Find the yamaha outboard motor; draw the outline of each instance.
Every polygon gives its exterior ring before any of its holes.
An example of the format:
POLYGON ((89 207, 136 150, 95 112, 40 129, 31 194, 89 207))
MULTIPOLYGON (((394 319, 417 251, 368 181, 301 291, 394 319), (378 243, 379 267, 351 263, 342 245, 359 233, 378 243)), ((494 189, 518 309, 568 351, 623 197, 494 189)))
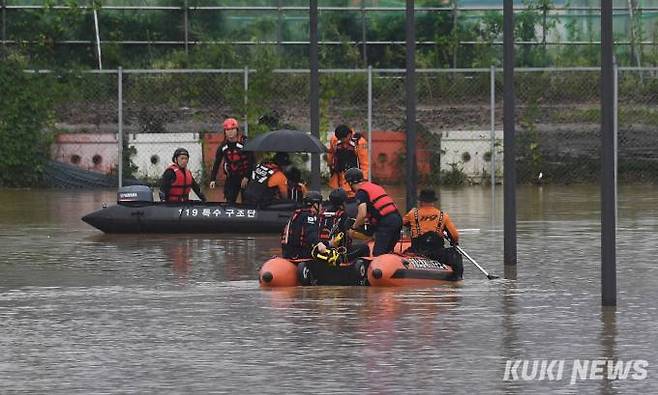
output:
POLYGON ((140 206, 153 204, 154 200, 153 195, 151 188, 145 185, 132 185, 119 188, 117 195, 117 203, 121 205, 132 206, 140 206))

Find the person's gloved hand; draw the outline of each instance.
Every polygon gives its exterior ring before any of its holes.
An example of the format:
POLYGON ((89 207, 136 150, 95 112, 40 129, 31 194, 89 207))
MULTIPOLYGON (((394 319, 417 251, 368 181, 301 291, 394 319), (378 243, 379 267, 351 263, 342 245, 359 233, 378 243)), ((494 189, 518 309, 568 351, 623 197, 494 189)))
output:
POLYGON ((207 199, 205 195, 204 194, 200 194, 199 197, 202 202, 205 203, 207 202, 207 199))
POLYGON ((345 236, 344 232, 340 232, 332 238, 331 243, 334 246, 339 246, 342 242, 344 240, 345 236))
POLYGON ((331 249, 326 252, 328 252, 328 256, 327 263, 330 265, 336 265, 336 266, 340 264, 339 260, 340 256, 340 254, 337 249, 331 249))

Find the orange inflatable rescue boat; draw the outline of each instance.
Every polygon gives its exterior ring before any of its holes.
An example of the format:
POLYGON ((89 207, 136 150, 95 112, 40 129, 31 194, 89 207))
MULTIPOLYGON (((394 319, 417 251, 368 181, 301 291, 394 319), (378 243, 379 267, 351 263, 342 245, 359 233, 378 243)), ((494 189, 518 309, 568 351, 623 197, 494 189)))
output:
POLYGON ((278 257, 274 257, 265 262, 259 270, 259 286, 264 287, 287 287, 305 285, 358 285, 383 286, 429 286, 461 283, 463 270, 461 255, 457 252, 449 254, 451 263, 447 265, 421 256, 405 255, 401 253, 410 245, 408 239, 399 242, 395 249, 398 253, 387 254, 376 257, 369 256, 357 259, 353 262, 336 266, 311 259, 294 260, 278 257))
POLYGON ((368 266, 367 275, 369 286, 427 286, 446 285, 451 284, 455 285, 462 282, 463 266, 461 258, 453 258, 450 265, 421 256, 409 256, 397 254, 387 254, 376 257, 372 260, 368 266))

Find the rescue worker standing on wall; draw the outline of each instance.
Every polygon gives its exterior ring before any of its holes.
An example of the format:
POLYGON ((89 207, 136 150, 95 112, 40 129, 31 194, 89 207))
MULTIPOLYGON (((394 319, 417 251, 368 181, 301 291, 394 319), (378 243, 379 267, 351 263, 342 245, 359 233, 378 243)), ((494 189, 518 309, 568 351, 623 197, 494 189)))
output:
POLYGON ((367 142, 360 133, 355 133, 352 129, 345 125, 338 125, 330 141, 330 146, 327 155, 327 160, 330 170, 329 187, 333 189, 341 187, 346 191, 349 197, 353 197, 354 193, 349 186, 345 179, 345 171, 351 168, 356 168, 362 171, 366 180, 368 177, 369 165, 368 161, 367 142))
POLYGON ((283 257, 289 259, 302 259, 311 258, 313 249, 316 248, 320 252, 325 252, 327 249, 326 245, 320 241, 320 226, 319 215, 321 210, 322 196, 319 191, 310 191, 303 197, 303 202, 305 206, 294 211, 290 219, 283 230, 281 240, 283 257))
POLYGON ((207 199, 194 179, 191 172, 187 167, 189 159, 189 152, 184 148, 179 148, 175 150, 172 158, 172 162, 165 171, 162 176, 160 189, 161 197, 164 201, 172 203, 177 202, 185 202, 189 200, 189 194, 192 189, 204 203, 207 199))
POLYGON ((422 190, 418 198, 419 203, 419 207, 412 209, 403 217, 403 226, 410 228, 411 238, 411 246, 407 251, 414 252, 440 261, 444 261, 444 230, 447 234, 447 238, 452 246, 459 244, 459 232, 448 214, 436 207, 433 203, 438 200, 434 190, 422 190))
POLYGON ((262 206, 266 206, 271 204, 278 200, 281 201, 288 201, 288 191, 287 178, 284 173, 285 169, 289 167, 291 163, 288 154, 284 152, 277 152, 271 161, 265 161, 261 163, 252 171, 250 179, 244 193, 244 198, 247 203, 262 206))
POLYGON ((355 194, 357 202, 357 214, 355 222, 350 229, 349 236, 353 237, 355 231, 364 225, 366 219, 368 219, 370 227, 374 232, 374 241, 373 256, 381 255, 393 251, 395 245, 399 240, 402 227, 402 219, 398 210, 393 200, 381 186, 364 180, 363 172, 359 169, 355 168, 350 168, 345 173, 345 179, 355 194))
POLYGON ((233 118, 227 118, 223 123, 223 128, 225 136, 224 142, 217 148, 211 174, 210 188, 215 189, 217 174, 220 165, 223 161, 223 170, 226 176, 224 187, 224 195, 227 202, 233 204, 237 202, 238 195, 242 195, 242 200, 244 200, 244 189, 246 188, 254 162, 253 153, 243 151, 244 146, 248 141, 239 131, 238 121, 233 118))

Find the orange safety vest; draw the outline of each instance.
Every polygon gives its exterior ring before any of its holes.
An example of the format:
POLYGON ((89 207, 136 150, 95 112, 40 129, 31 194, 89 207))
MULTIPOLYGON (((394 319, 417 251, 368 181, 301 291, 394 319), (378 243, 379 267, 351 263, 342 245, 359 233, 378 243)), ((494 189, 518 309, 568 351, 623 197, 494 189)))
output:
POLYGON ((429 212, 424 208, 422 214, 419 209, 415 208, 412 210, 414 218, 410 228, 411 232, 411 238, 414 239, 419 237, 429 232, 436 232, 442 239, 445 226, 444 215, 443 211, 433 207, 429 212))
POLYGON ((167 198, 167 202, 183 202, 188 200, 190 191, 191 191, 193 179, 191 171, 188 168, 182 169, 174 163, 171 163, 168 168, 174 171, 176 177, 170 188, 167 198))
MULTIPOLYGON (((380 185, 369 182, 363 182, 358 190, 363 190, 368 196, 372 208, 378 213, 380 218, 398 211, 396 206, 393 200, 380 185)), ((367 211, 370 215, 370 210, 367 211)))

